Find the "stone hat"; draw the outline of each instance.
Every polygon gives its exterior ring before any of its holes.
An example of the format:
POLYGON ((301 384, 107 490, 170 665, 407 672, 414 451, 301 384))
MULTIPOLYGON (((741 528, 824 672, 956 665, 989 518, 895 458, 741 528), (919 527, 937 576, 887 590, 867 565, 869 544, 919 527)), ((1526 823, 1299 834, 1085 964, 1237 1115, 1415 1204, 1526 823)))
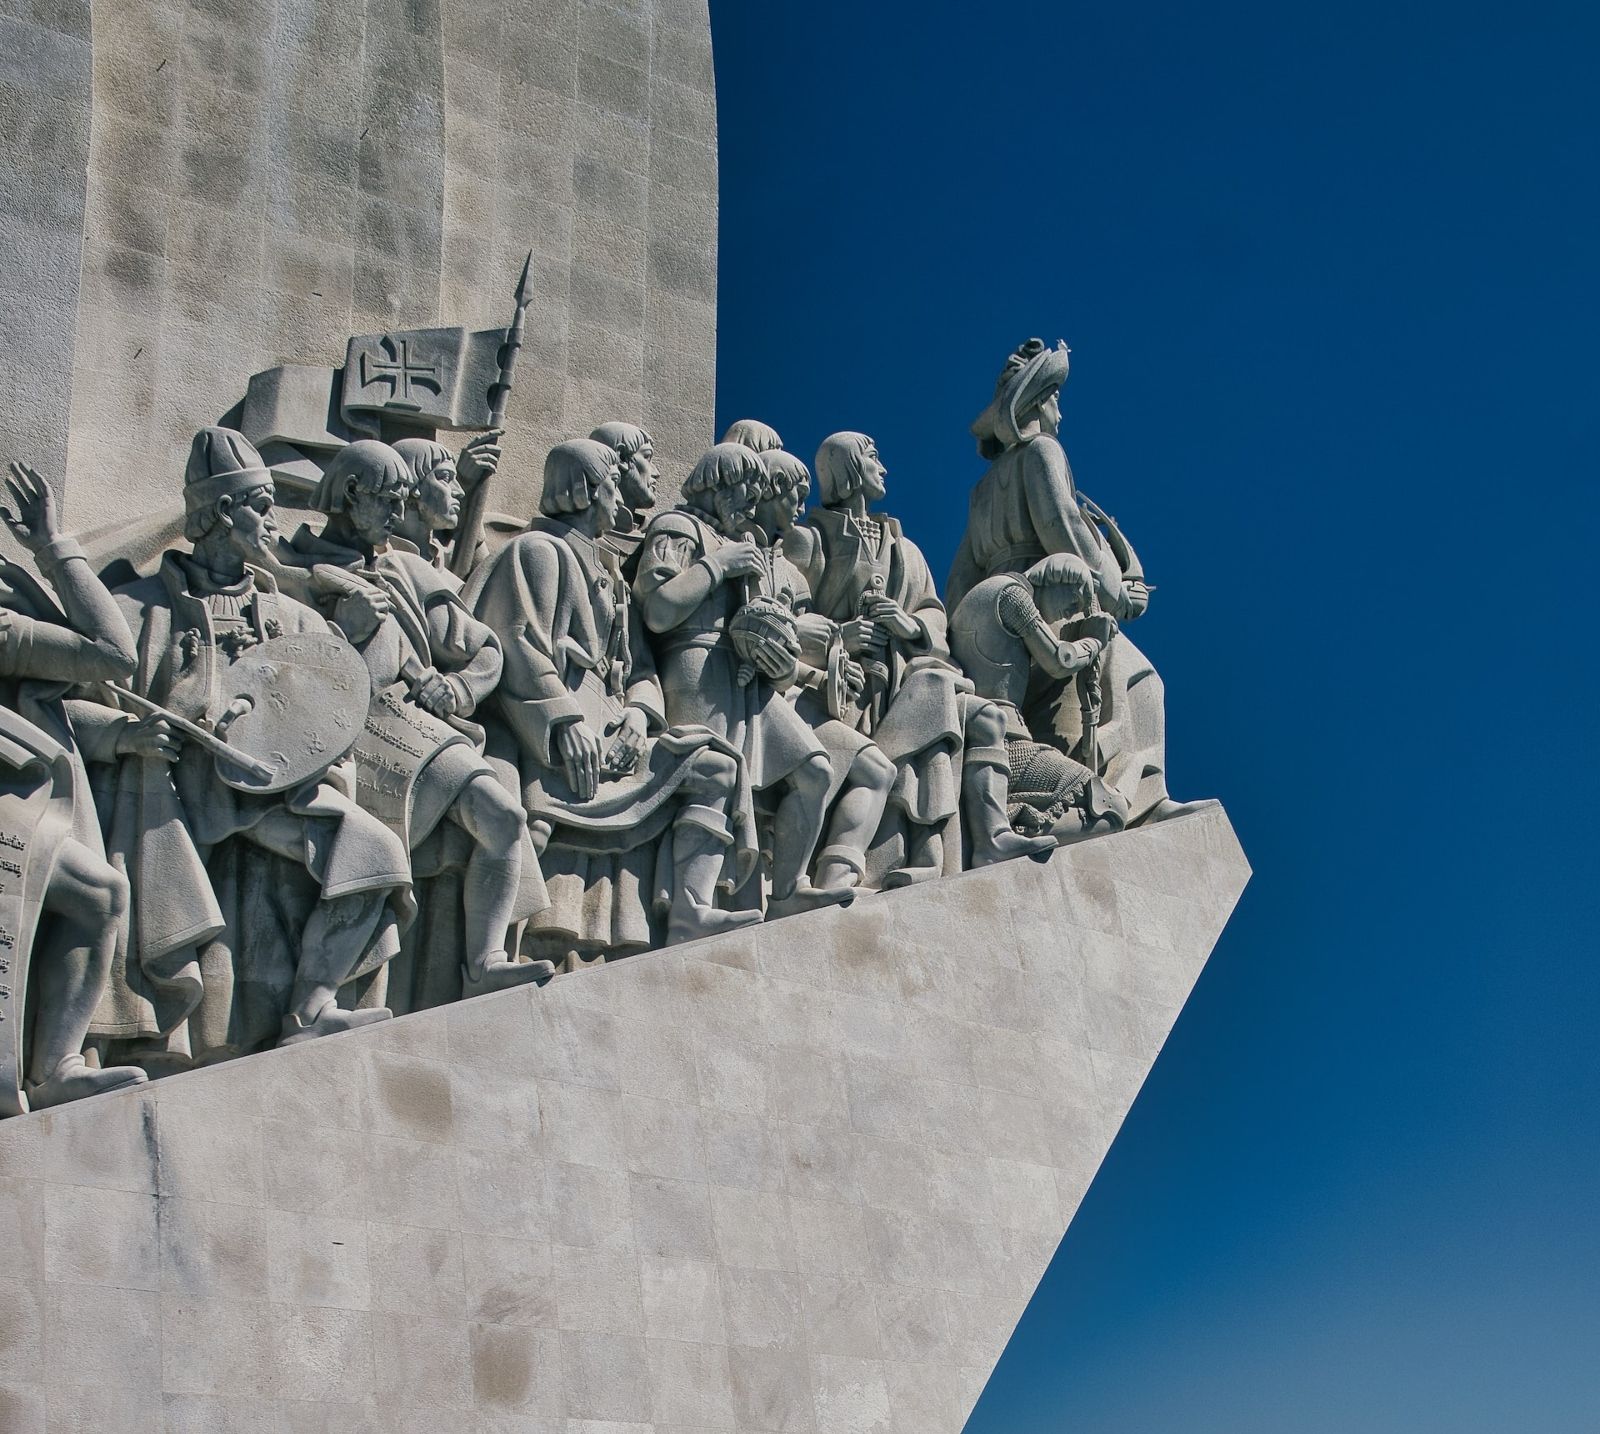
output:
POLYGON ((271 483, 272 475, 259 452, 240 432, 226 427, 210 426, 201 429, 194 438, 185 471, 184 496, 186 510, 192 512, 207 508, 223 496, 238 497, 271 483))
POLYGON ((980 453, 991 456, 1020 442, 1019 417, 1026 414, 1062 385, 1068 375, 1070 352, 1063 340, 1053 349, 1046 347, 1042 340, 1031 337, 1008 358, 997 383, 993 400, 972 424, 970 430, 979 441, 980 453))

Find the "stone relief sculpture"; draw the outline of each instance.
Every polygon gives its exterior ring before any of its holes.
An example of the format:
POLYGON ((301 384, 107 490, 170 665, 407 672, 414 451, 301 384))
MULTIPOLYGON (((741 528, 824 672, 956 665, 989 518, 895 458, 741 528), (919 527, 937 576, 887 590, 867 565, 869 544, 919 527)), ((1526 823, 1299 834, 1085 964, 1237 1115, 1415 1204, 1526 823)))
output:
POLYGON ((357 800, 356 772, 347 760, 366 706, 366 677, 354 653, 315 610, 283 592, 264 567, 276 538, 273 482, 259 455, 237 431, 208 427, 196 436, 184 477, 185 531, 193 548, 166 552, 156 573, 117 590, 116 601, 138 640, 129 691, 103 686, 82 704, 68 704, 81 720, 121 728, 98 748, 115 763, 97 787, 111 860, 130 882, 132 899, 107 991, 90 1027, 95 1038, 155 1072, 253 1049, 276 1035, 288 1043, 385 1018, 387 1009, 344 1010, 336 1002, 342 986, 388 961, 411 906, 410 872, 403 843, 357 800))
MULTIPOLYGON (((1053 349, 1031 338, 1007 358, 991 401, 971 426, 980 454, 991 462, 971 496, 968 524, 947 583, 947 599, 954 610, 978 582, 1000 573, 1023 573, 1048 553, 1075 554, 1093 573, 1099 607, 1123 625, 1145 613, 1151 592, 1132 549, 1110 518, 1078 492, 1059 435, 1061 416, 1058 394, 1069 373, 1069 351, 1063 342, 1053 349)), ((1127 803, 1131 821, 1158 820, 1190 809, 1168 796, 1165 777, 1164 694, 1158 674, 1119 628, 1105 652, 1101 681, 1104 695, 1097 736, 1099 768, 1108 786, 1127 803)), ((1028 722, 1034 731, 1081 749, 1083 732, 1080 710, 1058 683, 1042 688, 1028 722)))
POLYGON ((771 446, 761 454, 766 480, 751 513, 750 531, 769 551, 761 591, 782 600, 795 615, 799 646, 797 674, 787 693, 821 742, 830 760, 829 811, 823 843, 815 861, 817 885, 834 890, 856 887, 869 880, 867 853, 880 826, 896 776, 896 768, 867 733, 843 718, 850 716, 866 685, 866 670, 847 652, 838 625, 813 611, 812 595, 804 573, 787 556, 802 505, 810 487, 810 475, 802 460, 771 446))
MULTIPOLYGON (((559 444, 546 458, 540 518, 475 577, 469 594, 479 619, 506 636, 506 669, 494 701, 500 750, 517 780, 529 820, 545 837, 543 868, 551 904, 529 922, 529 945, 567 967, 632 954, 658 943, 662 915, 668 943, 691 939, 760 921, 760 911, 720 909, 717 898, 742 887, 755 869, 757 850, 750 782, 739 750, 708 726, 670 725, 661 684, 618 555, 607 543, 624 508, 618 450, 592 439, 559 444)), ((634 430, 620 439, 647 463, 648 444, 637 445, 634 430)))
POLYGON ((800 643, 791 611, 778 599, 760 593, 759 582, 767 567, 764 549, 744 533, 766 479, 760 456, 741 444, 722 443, 709 450, 684 483, 684 504, 653 519, 646 530, 634 589, 645 625, 655 638, 658 669, 669 723, 708 727, 741 753, 751 787, 772 801, 772 864, 769 915, 784 915, 848 901, 852 887, 815 887, 808 874, 823 825, 833 770, 821 742, 778 689, 795 681, 800 643))
POLYGON ((892 889, 962 869, 961 815, 965 816, 973 866, 1049 850, 1051 839, 1014 832, 1006 816, 1008 769, 1004 718, 994 703, 978 696, 951 659, 946 640, 946 615, 923 556, 893 518, 869 512, 869 505, 886 495, 886 471, 870 436, 843 431, 825 438, 815 461, 822 505, 808 522, 817 540, 806 574, 816 612, 838 625, 844 647, 862 666, 867 680, 848 706, 847 721, 871 736, 897 770, 889 804, 900 828, 880 840, 880 857, 889 864, 881 884, 892 889))
MULTIPOLYGON (((128 909, 128 880, 108 863, 92 803, 80 739, 61 699, 75 682, 125 681, 136 668, 134 642, 125 619, 77 545, 59 532, 51 492, 37 472, 13 462, 0 518, 38 565, 55 597, 22 567, 0 559, 0 1061, 0 1115, 12 1115, 146 1080, 139 1067, 91 1068, 82 1054, 91 1019, 109 979, 119 926, 128 909)), ((119 733, 103 724, 91 724, 83 734, 93 750, 116 752, 119 733)))
POLYGON ((303 585, 360 651, 371 680, 371 704, 353 749, 363 798, 412 854, 415 865, 435 873, 452 864, 463 866, 459 951, 448 965, 459 965, 466 994, 502 988, 550 974, 551 968, 517 961, 506 950, 511 925, 547 904, 521 806, 483 757, 484 733, 469 720, 499 682, 503 661, 498 637, 474 617, 459 595, 457 581, 418 554, 399 551, 389 541, 403 513, 413 473, 397 450, 377 440, 360 440, 342 449, 330 464, 312 502, 328 518, 320 535, 304 524, 280 553, 286 566, 304 572, 303 585))
POLYGON ((529 295, 526 268, 505 332, 445 328, 352 338, 343 370, 287 365, 255 377, 240 412, 269 452, 230 426, 197 433, 183 479, 183 536, 142 576, 121 558, 101 578, 59 526, 39 475, 14 463, 0 517, 40 570, 0 566, 0 1113, 16 1114, 261 1048, 327 1035, 402 1012, 852 900, 1185 811, 1165 793, 1161 681, 1123 633, 1150 598, 1137 557, 1113 521, 1075 489, 1057 434, 1068 352, 1031 340, 1012 355, 974 432, 990 465, 975 490, 945 609, 921 551, 881 504, 887 471, 870 436, 842 431, 823 440, 812 473, 765 422, 739 419, 688 473, 679 506, 659 512, 655 443, 643 427, 613 419, 549 450, 535 517, 486 516, 529 295), (286 541, 278 533, 276 473, 302 501, 304 520, 286 541))
POLYGON ((1116 629, 1114 621, 1096 609, 1093 576, 1080 558, 1056 553, 1035 563, 1023 577, 1003 573, 982 581, 965 596, 950 620, 950 649, 981 695, 993 701, 1003 713, 1010 773, 1008 815, 1017 831, 1051 834, 1064 843, 1105 830, 1121 830, 1128 818, 1127 802, 1107 788, 1095 769, 1033 739, 1022 713, 1037 702, 1031 694, 1044 685, 1075 677, 1091 708, 1098 702, 1098 664, 1116 629))

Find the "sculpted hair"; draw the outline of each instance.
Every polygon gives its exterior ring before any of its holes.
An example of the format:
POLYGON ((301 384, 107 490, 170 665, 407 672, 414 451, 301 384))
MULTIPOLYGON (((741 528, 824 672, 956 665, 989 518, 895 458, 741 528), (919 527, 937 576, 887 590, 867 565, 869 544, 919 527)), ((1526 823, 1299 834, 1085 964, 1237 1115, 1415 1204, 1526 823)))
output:
POLYGON ((402 456, 392 446, 376 440, 362 439, 349 444, 334 456, 313 495, 312 506, 318 511, 330 514, 343 511, 348 483, 354 478, 356 491, 375 495, 392 493, 403 498, 409 494, 415 481, 411 470, 402 456))
POLYGON ((731 424, 723 437, 723 443, 740 443, 761 455, 783 449, 783 442, 776 430, 762 421, 753 419, 738 419, 731 424))
POLYGON ((611 421, 600 425, 588 435, 591 440, 604 444, 615 452, 623 464, 628 464, 646 445, 654 447, 652 438, 641 426, 622 421, 611 421))
POLYGON ((595 493, 605 480, 615 472, 619 461, 616 451, 604 442, 593 439, 579 439, 560 443, 550 450, 545 459, 539 510, 545 516, 558 517, 583 511, 593 504, 595 493))
POLYGON ((826 506, 834 506, 846 502, 862 485, 861 460, 875 441, 866 434, 843 430, 824 439, 816 455, 815 468, 822 503, 826 506))
POLYGON ((765 486, 766 472, 759 454, 741 443, 722 442, 709 449, 696 464, 683 485, 684 498, 700 498, 743 482, 752 485, 758 493, 765 486))
POLYGON ((393 446, 394 450, 404 461, 411 476, 408 494, 416 489, 417 485, 443 463, 455 463, 454 455, 443 445, 433 440, 416 437, 400 439, 393 446))
POLYGON ((798 490, 803 498, 810 491, 811 475, 803 461, 794 455, 782 450, 771 450, 761 455, 767 477, 766 496, 771 497, 783 495, 798 490))

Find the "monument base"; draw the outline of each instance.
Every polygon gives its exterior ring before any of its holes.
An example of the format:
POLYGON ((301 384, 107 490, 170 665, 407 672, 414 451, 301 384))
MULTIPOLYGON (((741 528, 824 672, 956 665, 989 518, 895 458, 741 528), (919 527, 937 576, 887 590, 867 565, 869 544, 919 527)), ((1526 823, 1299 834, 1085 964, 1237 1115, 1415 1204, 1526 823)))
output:
POLYGON ((0 1428, 11 1434, 114 1428, 121 1434, 644 1434, 954 1434, 960 1430, 1248 879, 1249 869, 1221 807, 1056 852, 595 969, 0 1124, 0 1428))

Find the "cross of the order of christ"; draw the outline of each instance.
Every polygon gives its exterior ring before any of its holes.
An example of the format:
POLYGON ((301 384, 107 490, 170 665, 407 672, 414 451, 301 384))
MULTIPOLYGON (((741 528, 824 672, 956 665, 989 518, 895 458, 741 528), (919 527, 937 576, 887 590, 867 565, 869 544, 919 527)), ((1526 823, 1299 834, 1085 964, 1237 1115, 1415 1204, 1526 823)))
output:
POLYGON ((409 338, 392 338, 386 336, 380 343, 390 356, 389 361, 384 361, 370 351, 363 351, 360 358, 361 380, 363 387, 382 381, 391 384, 391 401, 413 407, 421 407, 413 398, 413 385, 420 385, 436 396, 441 390, 439 365, 412 361, 409 338))

